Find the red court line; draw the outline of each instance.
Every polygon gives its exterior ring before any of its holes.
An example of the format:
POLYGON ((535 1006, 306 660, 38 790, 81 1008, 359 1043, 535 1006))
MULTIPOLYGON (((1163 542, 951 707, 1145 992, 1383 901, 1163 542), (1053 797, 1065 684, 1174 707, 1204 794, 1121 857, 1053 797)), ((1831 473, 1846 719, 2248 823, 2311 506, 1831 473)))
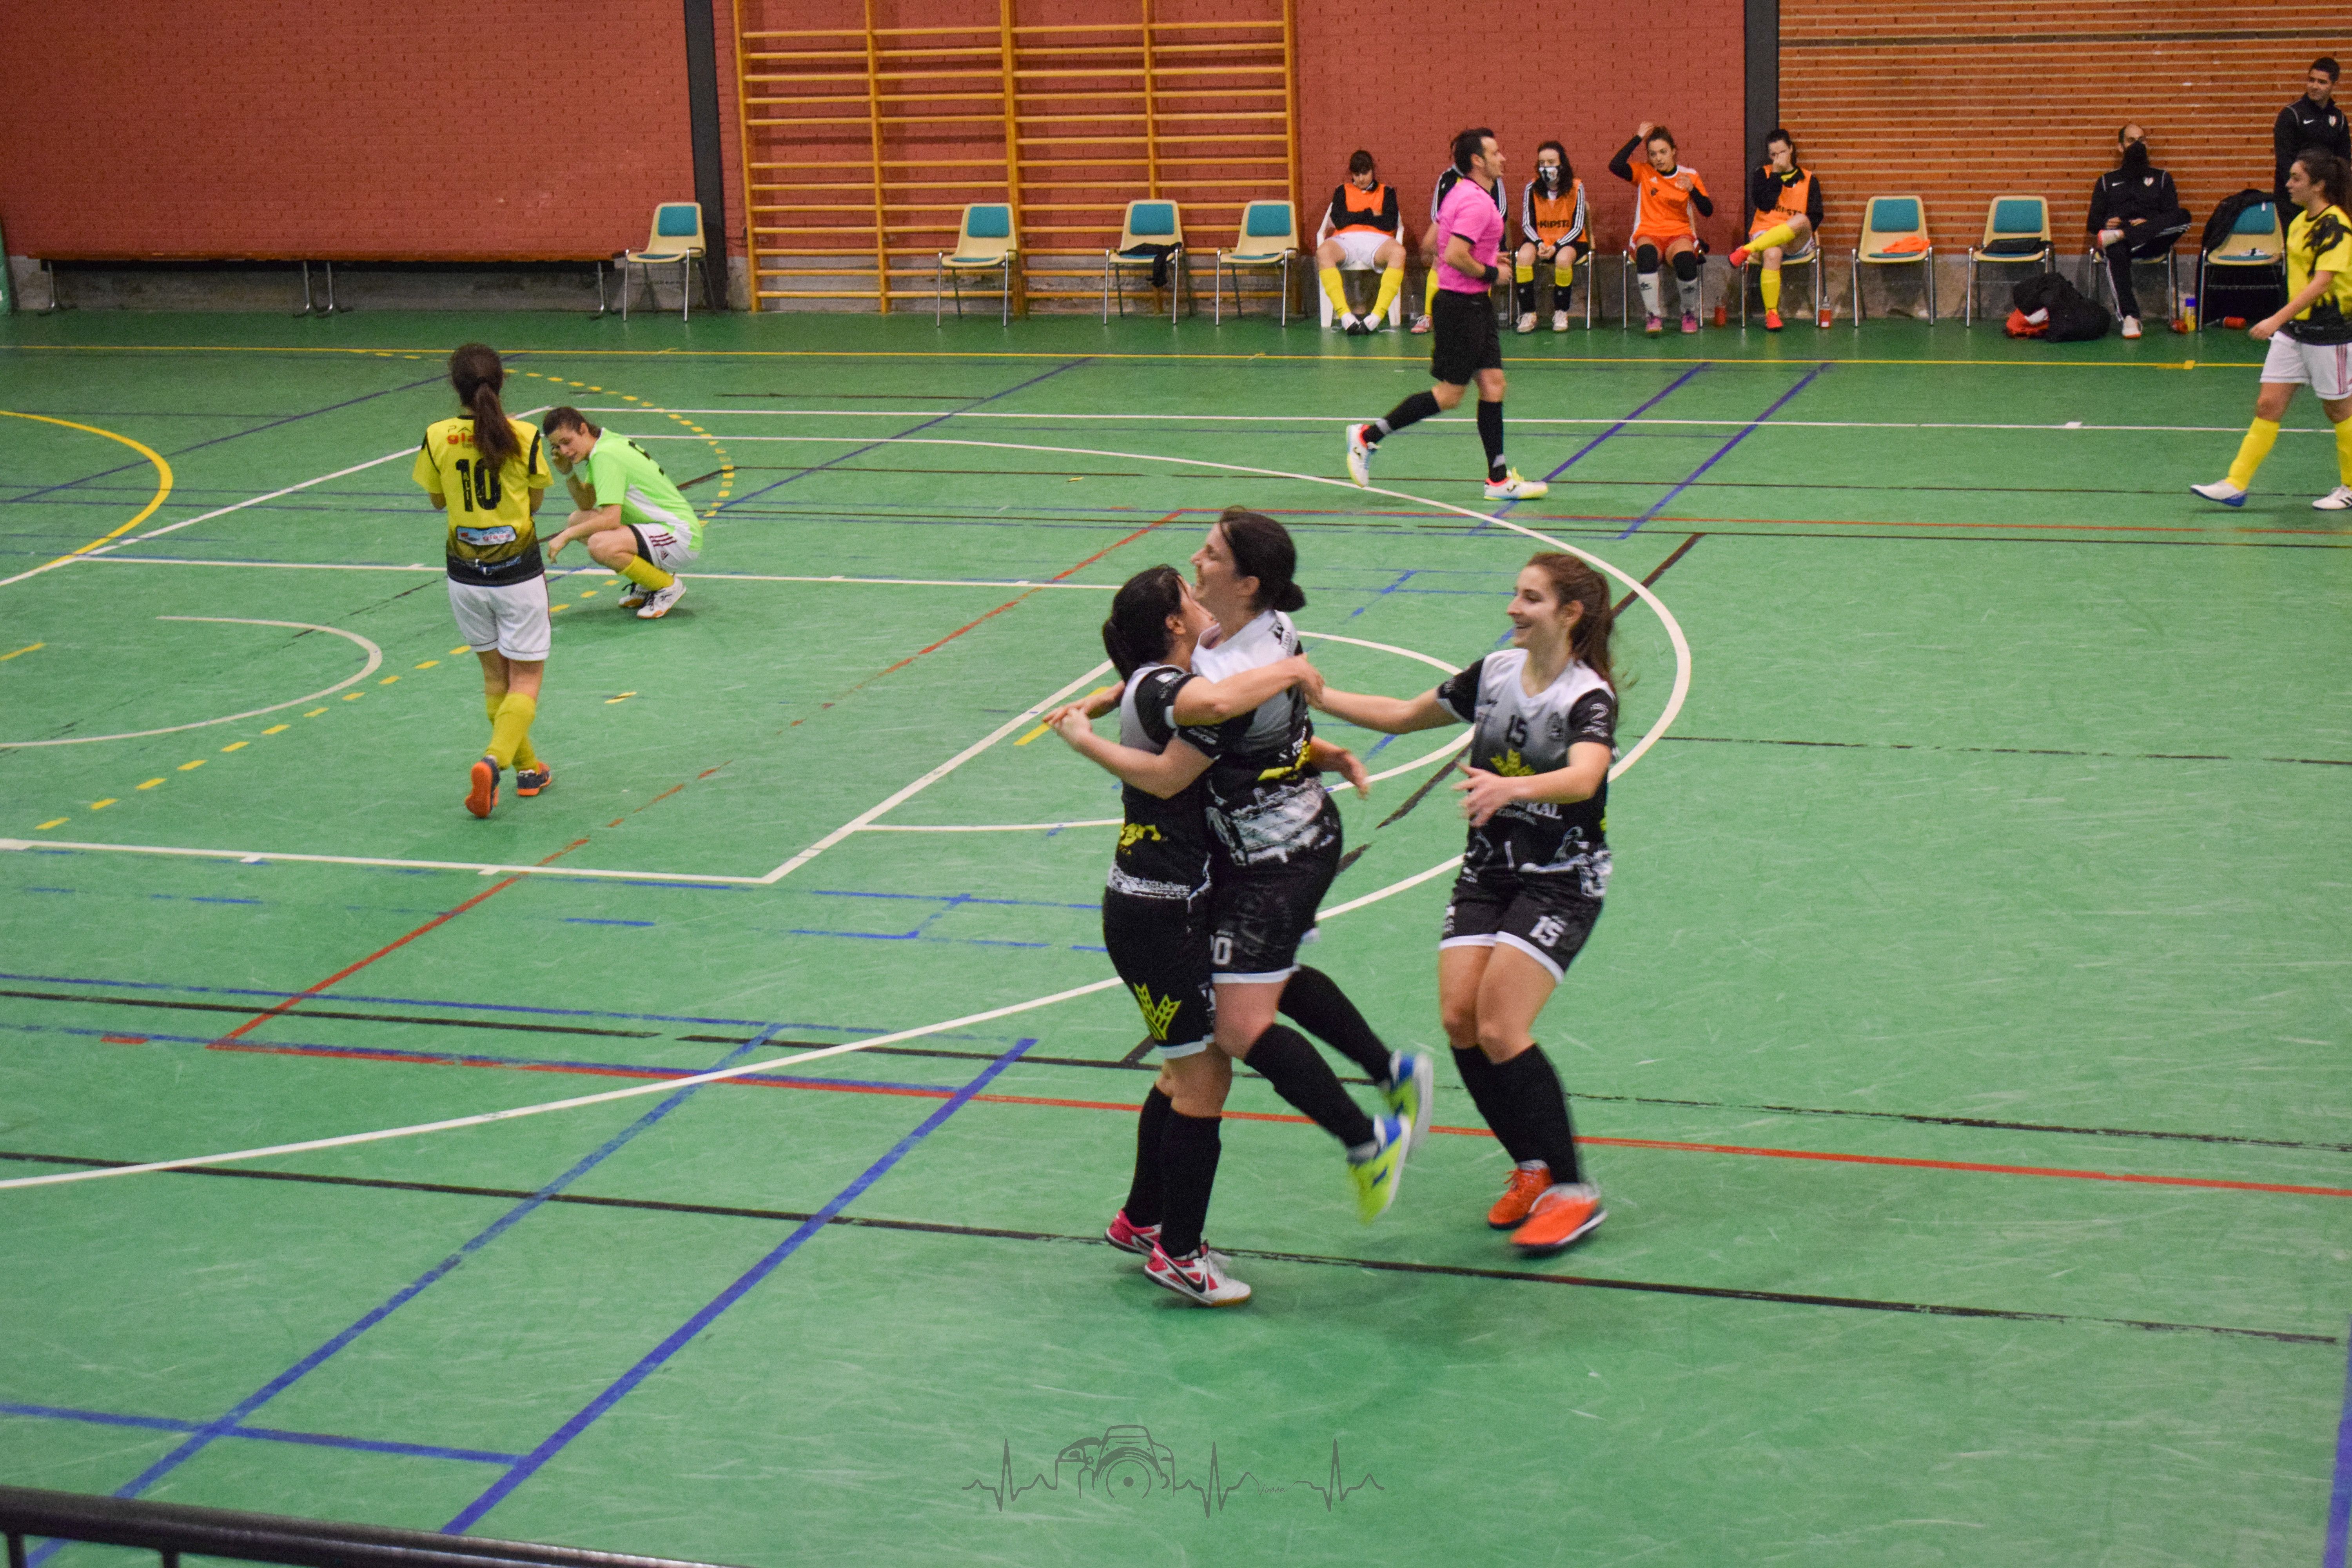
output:
MULTIPOLYGON (((506 879, 413 930, 325 979, 261 1012, 213 1043, 214 1047, 225 1047, 270 1019, 282 1015, 304 1000, 310 999, 525 879, 521 873, 506 879)), ((543 867, 590 841, 582 837, 536 862, 543 867)))

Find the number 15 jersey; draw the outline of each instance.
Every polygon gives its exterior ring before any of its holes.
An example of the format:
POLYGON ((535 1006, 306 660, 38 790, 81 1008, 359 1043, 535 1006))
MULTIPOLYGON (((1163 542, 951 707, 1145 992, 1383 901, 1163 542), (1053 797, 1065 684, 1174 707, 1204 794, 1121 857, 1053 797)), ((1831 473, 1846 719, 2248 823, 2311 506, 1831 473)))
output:
MULTIPOLYGON (((1532 696, 1524 691, 1522 674, 1528 657, 1525 649, 1510 648, 1488 655, 1439 684, 1435 695, 1440 703, 1475 726, 1465 761, 1473 767, 1509 777, 1555 772, 1569 765, 1571 746, 1583 741, 1612 747, 1617 700, 1610 685, 1582 661, 1573 661, 1554 682, 1532 696)), ((1605 837, 1607 782, 1586 801, 1566 804, 1532 801, 1514 802, 1469 832, 1464 870, 1474 875, 1580 874, 1586 898, 1603 897, 1611 866, 1605 837)))
POLYGON ((505 585, 540 577, 544 570, 532 520, 532 492, 543 491, 552 482, 540 430, 525 422, 509 419, 520 450, 499 466, 484 463, 475 445, 474 419, 461 416, 429 425, 413 468, 414 481, 443 500, 449 522, 446 552, 448 574, 453 580, 483 585, 505 585))

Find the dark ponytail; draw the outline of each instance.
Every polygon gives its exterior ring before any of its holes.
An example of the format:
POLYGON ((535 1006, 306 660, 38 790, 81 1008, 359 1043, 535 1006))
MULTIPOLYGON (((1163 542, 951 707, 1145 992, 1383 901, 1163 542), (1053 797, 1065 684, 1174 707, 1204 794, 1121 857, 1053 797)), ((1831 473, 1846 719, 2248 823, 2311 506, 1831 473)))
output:
POLYGON ((1100 628, 1105 649, 1122 681, 1142 665, 1165 658, 1171 638, 1166 624, 1170 616, 1180 615, 1184 595, 1183 579, 1174 567, 1163 563, 1150 567, 1129 579, 1115 595, 1109 616, 1100 628))
POLYGON ((1563 609, 1571 602, 1583 606, 1570 637, 1570 657, 1584 663, 1614 689, 1619 684, 1612 659, 1613 612, 1607 584, 1594 568, 1575 555, 1547 551, 1533 555, 1527 564, 1544 573, 1563 609))
POLYGON ((2344 162, 2323 149, 2308 148, 2295 155, 2294 162, 2302 165, 2309 181, 2322 190, 2328 205, 2343 208, 2352 208, 2352 169, 2344 162))
POLYGON ((1271 518, 1237 507, 1227 507, 1215 525, 1222 531, 1238 575, 1257 578, 1259 586, 1252 610, 1294 612, 1303 607, 1307 597, 1293 579, 1297 565, 1297 550, 1285 527, 1271 518))
POLYGON ((503 364, 496 351, 481 342, 467 342, 455 350, 448 360, 449 375, 459 400, 474 419, 474 445, 481 461, 497 468, 522 454, 520 443, 500 403, 499 392, 503 382, 503 364))

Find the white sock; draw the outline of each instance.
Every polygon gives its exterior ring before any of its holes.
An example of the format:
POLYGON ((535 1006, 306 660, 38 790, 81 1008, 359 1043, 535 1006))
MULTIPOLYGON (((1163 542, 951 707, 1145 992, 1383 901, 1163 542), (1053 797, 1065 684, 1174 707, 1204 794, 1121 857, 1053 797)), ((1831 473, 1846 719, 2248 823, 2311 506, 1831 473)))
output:
POLYGON ((1654 317, 1662 314, 1657 273, 1641 274, 1638 279, 1640 295, 1647 314, 1654 317))

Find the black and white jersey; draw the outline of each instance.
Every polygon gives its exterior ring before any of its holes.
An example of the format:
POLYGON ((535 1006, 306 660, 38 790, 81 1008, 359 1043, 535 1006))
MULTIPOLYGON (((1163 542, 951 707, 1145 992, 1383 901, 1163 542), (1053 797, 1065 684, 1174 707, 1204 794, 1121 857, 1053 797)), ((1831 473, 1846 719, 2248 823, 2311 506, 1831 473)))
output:
MULTIPOLYGON (((1121 784, 1124 823, 1108 879, 1108 888, 1132 897, 1189 901, 1208 886, 1208 833, 1204 814, 1206 786, 1199 778, 1182 791, 1164 800, 1131 784, 1121 784)), ((1120 744, 1160 754, 1178 733, 1173 707, 1179 689, 1196 677, 1191 672, 1163 663, 1140 666, 1127 679, 1119 707, 1120 744)))
MULTIPOLYGON (((1437 700, 1475 727, 1466 758, 1471 766, 1510 777, 1554 772, 1568 766, 1571 747, 1581 741, 1612 746, 1617 699, 1608 683, 1581 661, 1573 661, 1552 684, 1532 696, 1524 691, 1521 679, 1528 657, 1525 649, 1512 648, 1487 655, 1439 685, 1437 700)), ((1580 874, 1591 898, 1604 891, 1610 865, 1605 837, 1607 784, 1605 779, 1594 796, 1578 803, 1515 802, 1498 810, 1485 826, 1470 828, 1464 869, 1526 874, 1580 874)))
MULTIPOLYGON (((1204 778, 1208 787, 1207 819, 1218 847, 1231 862, 1242 866, 1283 862, 1336 839, 1339 830, 1337 810, 1307 765, 1307 753, 1312 732, 1307 700, 1291 687, 1250 711, 1218 725, 1184 728, 1181 737, 1213 759, 1204 778)), ((1300 642, 1286 616, 1270 610, 1258 616, 1228 640, 1195 648, 1193 672, 1215 681, 1297 655, 1300 642)))

